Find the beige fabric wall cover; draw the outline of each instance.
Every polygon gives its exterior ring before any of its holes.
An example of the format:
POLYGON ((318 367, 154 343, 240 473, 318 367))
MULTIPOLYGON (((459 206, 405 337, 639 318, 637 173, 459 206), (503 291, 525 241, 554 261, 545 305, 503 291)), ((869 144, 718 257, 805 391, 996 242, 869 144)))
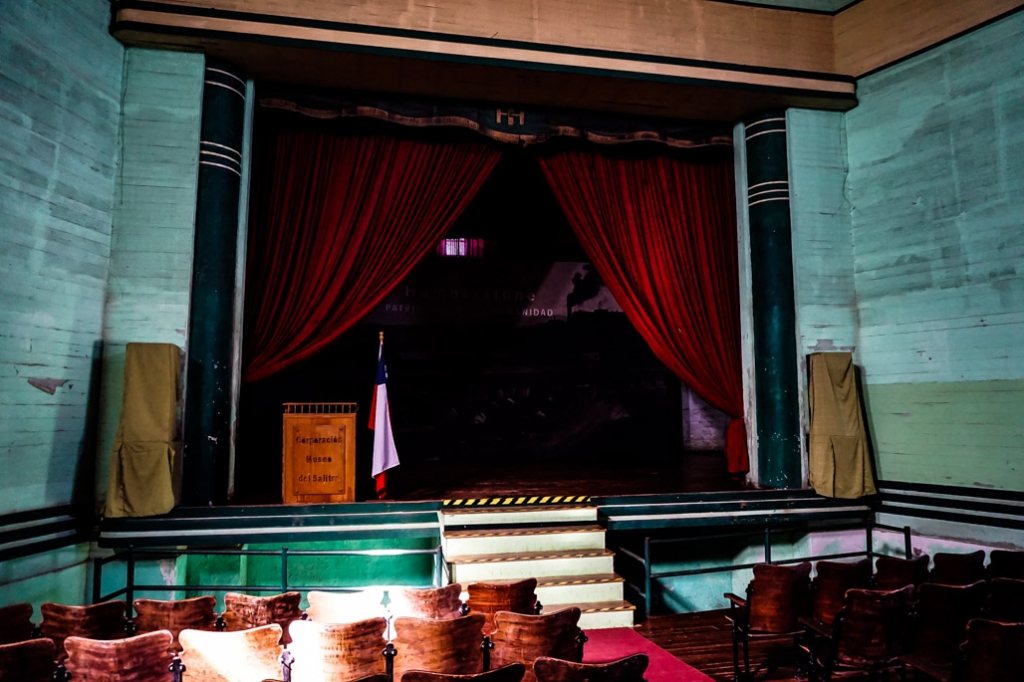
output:
POLYGON ((172 344, 129 343, 126 350, 124 394, 120 421, 112 450, 110 473, 105 512, 106 517, 133 517, 166 514, 176 505, 180 487, 180 443, 178 439, 177 416, 180 370, 180 349, 172 344))
POLYGON ((858 392, 852 354, 847 352, 810 354, 809 359, 810 386, 809 391, 811 416, 809 446, 810 485, 822 496, 842 498, 855 498, 876 493, 858 392))

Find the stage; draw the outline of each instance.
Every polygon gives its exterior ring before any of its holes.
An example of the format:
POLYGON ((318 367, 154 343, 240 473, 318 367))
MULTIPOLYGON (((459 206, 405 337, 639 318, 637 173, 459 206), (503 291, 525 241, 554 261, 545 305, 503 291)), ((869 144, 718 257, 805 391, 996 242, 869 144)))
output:
POLYGON ((577 457, 570 461, 496 462, 489 458, 451 463, 440 460, 415 462, 395 469, 388 475, 396 500, 406 501, 491 497, 502 496, 584 495, 590 497, 634 495, 664 495, 689 493, 743 491, 746 484, 728 475, 724 453, 718 452, 686 451, 674 459, 660 458, 636 463, 636 458, 624 453, 618 463, 605 459, 596 462, 577 457))

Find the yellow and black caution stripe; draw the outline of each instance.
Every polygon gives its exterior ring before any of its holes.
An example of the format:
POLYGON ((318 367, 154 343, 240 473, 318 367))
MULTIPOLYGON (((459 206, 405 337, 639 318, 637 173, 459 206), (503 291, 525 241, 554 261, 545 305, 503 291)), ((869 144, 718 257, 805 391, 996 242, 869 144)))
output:
POLYGON ((443 507, 494 507, 540 505, 573 505, 588 504, 592 501, 590 496, 582 495, 571 495, 569 496, 522 496, 462 499, 449 499, 443 500, 443 507))
POLYGON ((582 613, 596 613, 620 611, 634 610, 636 608, 632 605, 627 603, 623 603, 614 605, 595 607, 588 607, 581 609, 582 613))
POLYGON ((451 539, 453 538, 460 539, 486 537, 509 537, 566 534, 592 532, 604 533, 605 529, 597 525, 589 525, 587 526, 569 526, 507 529, 487 530, 467 530, 447 531, 446 536, 451 539))

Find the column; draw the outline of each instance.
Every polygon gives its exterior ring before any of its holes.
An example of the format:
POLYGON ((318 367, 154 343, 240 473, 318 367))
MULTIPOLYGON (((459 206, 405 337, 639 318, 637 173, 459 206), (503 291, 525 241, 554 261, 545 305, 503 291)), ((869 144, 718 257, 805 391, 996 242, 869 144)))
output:
POLYGON ((185 386, 182 504, 192 506, 223 503, 227 496, 231 430, 232 344, 240 186, 246 86, 243 74, 230 65, 208 59, 206 64, 201 127, 196 219, 185 386))
POLYGON ((794 293, 786 129, 786 119, 783 111, 758 116, 745 126, 752 291, 755 380, 758 444, 758 478, 761 485, 778 488, 798 488, 803 486, 800 440, 794 293))

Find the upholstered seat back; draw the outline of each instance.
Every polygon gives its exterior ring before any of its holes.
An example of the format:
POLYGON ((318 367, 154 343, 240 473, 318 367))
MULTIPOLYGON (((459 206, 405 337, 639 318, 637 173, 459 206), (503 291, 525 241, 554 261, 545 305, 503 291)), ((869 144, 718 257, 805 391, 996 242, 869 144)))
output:
POLYGON ((483 614, 471 614, 460 618, 439 620, 407 617, 395 618, 393 625, 394 634, 393 643, 397 651, 394 664, 395 679, 400 679, 406 671, 419 670, 452 674, 471 674, 483 672, 482 629, 485 620, 483 614))
POLYGON ((533 670, 534 661, 543 656, 578 662, 582 659, 579 641, 580 629, 578 625, 581 614, 579 607, 571 607, 539 615, 530 615, 499 611, 495 616, 495 630, 492 636, 494 647, 491 658, 492 666, 501 666, 520 661, 526 665, 525 682, 535 681, 533 670))
POLYGON ((798 619, 808 613, 811 563, 806 562, 796 565, 781 565, 759 564, 753 568, 754 578, 750 584, 749 611, 749 627, 751 632, 789 632, 799 629, 798 619))
POLYGON ((949 585, 967 585, 985 579, 985 553, 982 549, 974 552, 964 554, 946 553, 936 553, 933 558, 934 564, 928 582, 949 585))
POLYGON ((386 642, 385 638, 386 622, 384 618, 374 618, 354 623, 323 623, 299 620, 292 622, 289 626, 291 642, 289 649, 294 656, 292 671, 294 679, 309 682, 343 682, 385 672, 385 660, 382 654, 386 642))
POLYGON ((871 568, 870 561, 866 558, 855 562, 842 562, 820 561, 816 564, 816 576, 813 582, 813 590, 811 616, 820 623, 830 625, 844 604, 846 592, 851 589, 866 589, 870 586, 871 568))
POLYGON ((468 601, 469 608, 473 612, 483 613, 487 619, 484 632, 491 633, 494 628, 494 616, 497 612, 503 611, 530 615, 535 614, 537 598, 535 593, 537 581, 534 577, 520 580, 502 580, 473 583, 467 586, 469 596, 468 601))
POLYGON ((455 583, 443 587, 422 589, 412 588, 389 588, 388 593, 390 600, 388 608, 395 617, 409 617, 439 619, 451 619, 461 617, 462 603, 460 599, 462 588, 461 584, 455 583))
POLYGON ((910 602, 915 592, 913 586, 908 585, 896 590, 889 591, 877 590, 848 590, 846 604, 837 617, 835 635, 836 659, 840 664, 864 668, 883 666, 892 662, 901 654, 908 624, 910 602))
POLYGON ((99 640, 70 636, 64 641, 68 656, 66 667, 74 682, 173 682, 170 667, 172 656, 170 652, 172 637, 169 631, 158 631, 115 640, 99 640))
POLYGON ((917 586, 927 581, 929 560, 928 555, 922 555, 911 559, 903 559, 895 557, 879 557, 876 561, 876 570, 873 579, 874 587, 879 590, 894 590, 909 585, 917 586))
POLYGON ((210 595, 190 599, 169 601, 145 599, 137 599, 133 603, 136 614, 134 621, 137 632, 144 633, 165 630, 169 631, 173 636, 172 646, 174 650, 180 651, 178 636, 183 629, 212 629, 216 621, 216 599, 210 595))

